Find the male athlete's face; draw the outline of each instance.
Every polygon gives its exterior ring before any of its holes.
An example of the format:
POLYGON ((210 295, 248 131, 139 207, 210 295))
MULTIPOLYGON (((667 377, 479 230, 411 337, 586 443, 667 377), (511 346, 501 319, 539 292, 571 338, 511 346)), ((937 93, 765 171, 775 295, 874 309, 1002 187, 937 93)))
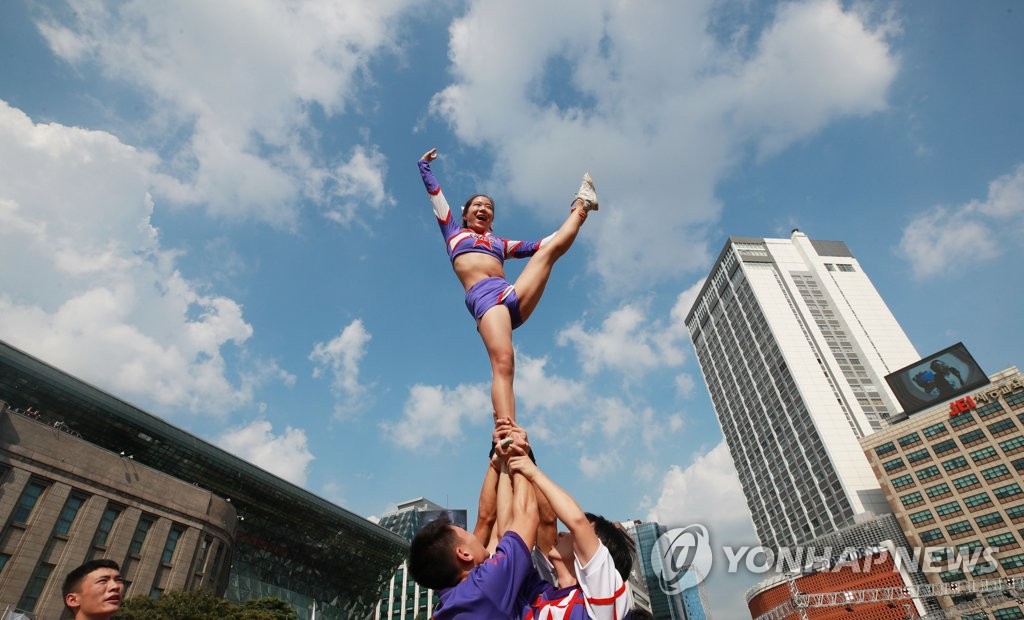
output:
POLYGON ((487 550, 479 540, 473 534, 462 528, 457 526, 452 526, 457 538, 456 549, 458 556, 464 561, 471 561, 474 566, 479 564, 486 560, 488 556, 487 550))
POLYGON ((475 196, 470 202, 465 210, 464 217, 466 221, 467 227, 479 233, 485 232, 491 229, 493 225, 494 213, 494 209, 492 201, 487 196, 475 196))
POLYGON ((99 568, 85 576, 74 592, 70 592, 67 596, 67 604, 76 611, 76 617, 87 618, 107 618, 117 612, 120 608, 124 585, 124 581, 119 572, 112 568, 99 568))

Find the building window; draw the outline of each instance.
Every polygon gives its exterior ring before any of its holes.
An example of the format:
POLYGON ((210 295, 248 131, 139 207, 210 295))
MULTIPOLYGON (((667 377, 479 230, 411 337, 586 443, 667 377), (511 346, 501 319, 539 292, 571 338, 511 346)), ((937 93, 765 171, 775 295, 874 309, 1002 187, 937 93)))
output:
POLYGON ((948 525, 946 529, 950 536, 956 536, 968 532, 972 532, 973 528, 969 521, 964 520, 962 521, 948 525))
POLYGON ((1000 559, 1000 564, 1007 570, 1018 568, 1024 566, 1024 553, 1000 559))
POLYGON ((942 532, 940 528, 936 528, 920 533, 920 538, 922 542, 926 543, 935 541, 939 540, 943 538, 942 532))
POLYGON ((993 611, 993 616, 994 620, 1020 620, 1024 619, 1024 612, 1021 611, 1020 608, 1015 606, 1016 607, 1005 608, 993 611))
POLYGON ((23 524, 27 522, 37 501, 46 489, 46 485, 36 481, 32 481, 26 486, 19 499, 12 516, 12 523, 23 524))
POLYGON ((930 487, 925 490, 929 498, 934 498, 950 493, 950 488, 946 483, 943 483, 930 487))
POLYGON ((85 498, 76 494, 72 494, 67 499, 61 512, 54 528, 54 535, 67 536, 76 517, 81 507, 85 502, 85 498))
POLYGON ((894 488, 900 488, 914 483, 913 477, 909 474, 908 474, 892 479, 891 483, 894 488))
POLYGON ((0 553, 0 572, 1 572, 11 556, 7 554, 0 553))
POLYGON ((968 463, 965 457, 961 456, 942 462, 942 464, 944 469, 948 472, 954 471, 963 468, 968 467, 968 463))
POLYGON ((837 264, 836 266, 840 272, 853 272, 856 270, 852 264, 837 264))
POLYGON ((997 488, 993 490, 993 494, 1000 500, 1005 500, 1019 495, 1024 492, 1019 484, 1015 483, 997 488))
POLYGON ((993 504, 988 494, 984 492, 970 496, 965 497, 963 501, 968 508, 971 509, 977 508, 983 506, 993 504))
POLYGON ((933 445, 933 449, 936 455, 941 455, 946 453, 957 449, 957 445, 956 441, 952 439, 948 439, 933 445))
POLYGON ((931 511, 926 509, 912 514, 910 516, 910 520, 913 524, 918 525, 925 522, 934 521, 934 518, 931 511))
POLYGON ((976 429, 961 435, 959 440, 966 446, 972 445, 987 438, 981 429, 976 429))
POLYGON ((938 467, 934 466, 931 466, 924 469, 920 470, 916 472, 918 479, 922 481, 930 479, 935 477, 940 474, 938 467))
POLYGON ((1012 507, 1006 509, 1006 513, 1009 518, 1013 521, 1017 521, 1024 518, 1024 504, 1012 507))
POLYGON ((907 454, 907 459, 909 463, 913 464, 930 458, 931 456, 928 450, 925 448, 907 454))
POLYGON ((118 506, 108 505, 98 526, 93 542, 93 546, 105 546, 116 521, 124 509, 118 506))
POLYGON ((902 458, 897 458, 883 463, 883 469, 887 472, 891 472, 899 470, 904 468, 905 464, 902 458))
MULTIPOLYGON (((1019 451, 1024 445, 1024 436, 1021 436, 999 443, 999 447, 1004 453, 1011 454, 1019 451)), ((1014 461, 1014 464, 1018 471, 1024 470, 1024 459, 1018 461, 1014 461), (1022 466, 1018 466, 1018 462, 1022 464, 1022 466)))
POLYGON ((990 446, 970 453, 972 460, 976 463, 995 457, 997 454, 995 447, 990 446))
POLYGON ((964 580, 965 578, 963 571, 959 569, 952 570, 946 571, 939 573, 940 579, 944 582, 952 582, 964 580))
POLYGON ((1012 430, 1016 430, 1016 426, 1012 419, 1007 418, 988 425, 987 427, 989 431, 993 436, 997 436, 1002 433, 1012 430))
POLYGON ((904 447, 918 443, 921 441, 919 434, 916 431, 905 436, 901 437, 897 440, 900 446, 904 447))
MULTIPOLYGON (((1014 467, 1017 472, 1024 472, 1024 458, 1020 458, 1015 460, 1011 463, 1014 467)), ((1002 444, 999 445, 1002 447, 1002 444)))
POLYGON ((152 526, 154 522, 153 518, 144 516, 139 520, 131 542, 129 548, 129 554, 135 556, 140 555, 143 543, 149 530, 152 526))
POLYGON ((961 507, 958 502, 955 501, 940 505, 935 508, 937 514, 941 517, 943 517, 963 512, 961 507))
POLYGON ((932 438, 946 433, 947 431, 945 424, 941 422, 931 425, 923 429, 923 433, 926 438, 932 438))
POLYGON ((961 490, 975 485, 979 485, 980 482, 976 475, 972 473, 955 479, 954 478, 953 483, 956 488, 961 490))
POLYGON ((1004 523, 1005 522, 1003 517, 1000 513, 996 512, 978 517, 976 521, 979 527, 985 528, 1004 523))
POLYGON ((984 479, 988 481, 1010 475, 1009 469, 1004 465, 997 465, 981 471, 984 479))
POLYGON ((37 603, 39 597, 45 587, 48 580, 53 570, 54 566, 49 564, 41 563, 36 567, 27 584, 24 592, 18 604, 18 608, 22 611, 33 612, 37 603))
POLYGON ((976 409, 977 414, 983 419, 989 417, 994 414, 1003 411, 1003 407, 999 401, 993 401, 976 409))
POLYGON ((876 456, 882 457, 897 450, 893 442, 888 442, 875 448, 876 456))
POLYGON ((180 526, 176 525, 170 529, 161 558, 161 562, 164 564, 171 564, 178 541, 185 529, 180 526))
POLYGON ((951 417, 948 421, 951 427, 958 428, 976 422, 976 421, 970 411, 958 413, 956 416, 951 417))
POLYGON ((910 494, 902 496, 900 499, 902 504, 905 506, 909 506, 924 501, 922 494, 919 492, 915 492, 910 494))
POLYGON ((998 548, 1003 547, 1014 546, 1018 545, 1016 539, 1012 533, 1005 533, 990 537, 986 541, 989 546, 998 548))

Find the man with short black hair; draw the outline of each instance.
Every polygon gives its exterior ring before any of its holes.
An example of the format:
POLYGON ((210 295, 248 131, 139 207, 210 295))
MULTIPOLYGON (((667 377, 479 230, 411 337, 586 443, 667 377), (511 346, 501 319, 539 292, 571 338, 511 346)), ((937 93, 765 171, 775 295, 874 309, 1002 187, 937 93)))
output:
POLYGON ((411 542, 408 560, 408 572, 419 585, 437 591, 439 602, 432 615, 435 620, 486 620, 515 617, 528 601, 526 595, 534 581, 539 579, 533 566, 531 552, 536 539, 539 517, 533 486, 521 475, 510 475, 504 462, 508 453, 526 456, 528 446, 503 444, 498 450, 502 465, 501 474, 490 468, 481 494, 481 506, 488 505, 487 513, 493 510, 491 493, 496 479, 498 504, 505 505, 501 498, 508 492, 508 523, 499 513, 495 526, 501 536, 493 555, 488 553, 485 542, 489 536, 489 527, 478 527, 476 533, 471 533, 442 517, 423 527, 411 542))
POLYGON ((120 573, 119 565, 114 561, 109 559, 100 559, 87 562, 68 573, 62 587, 62 592, 65 605, 72 613, 74 620, 108 620, 120 610, 125 583, 120 573))

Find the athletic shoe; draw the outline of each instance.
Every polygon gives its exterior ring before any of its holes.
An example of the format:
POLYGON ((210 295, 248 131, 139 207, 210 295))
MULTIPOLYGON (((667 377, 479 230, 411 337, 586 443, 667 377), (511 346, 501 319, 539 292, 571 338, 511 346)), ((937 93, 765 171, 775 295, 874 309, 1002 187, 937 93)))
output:
POLYGON ((593 181, 589 173, 585 173, 583 177, 582 182, 575 198, 583 201, 585 211, 596 211, 599 207, 596 191, 593 181))

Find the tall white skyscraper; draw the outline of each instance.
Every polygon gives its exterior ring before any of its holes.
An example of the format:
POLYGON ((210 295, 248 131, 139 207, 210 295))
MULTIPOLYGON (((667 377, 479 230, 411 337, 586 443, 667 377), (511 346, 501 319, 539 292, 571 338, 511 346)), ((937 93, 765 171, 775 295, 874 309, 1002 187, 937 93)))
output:
POLYGON ((799 545, 853 523, 856 514, 891 512, 857 439, 883 427, 888 417, 901 409, 882 377, 921 358, 846 245, 839 241, 816 241, 795 230, 790 239, 729 238, 686 320, 702 372, 737 470, 759 539, 766 546, 799 545))

